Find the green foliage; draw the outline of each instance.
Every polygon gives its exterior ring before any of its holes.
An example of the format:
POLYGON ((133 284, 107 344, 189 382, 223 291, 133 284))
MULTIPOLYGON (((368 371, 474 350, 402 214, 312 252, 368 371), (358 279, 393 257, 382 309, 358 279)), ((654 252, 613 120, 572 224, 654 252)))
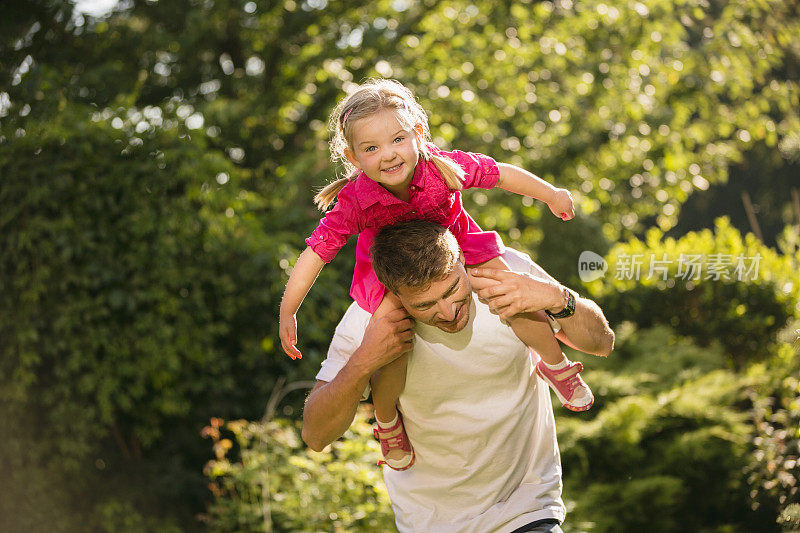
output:
POLYGON ((634 531, 647 530, 657 532, 674 530, 674 523, 664 527, 663 516, 670 516, 680 511, 680 502, 684 495, 683 487, 680 479, 672 476, 655 476, 629 480, 623 490, 616 484, 593 483, 584 493, 580 502, 588 507, 603 507, 603 512, 596 515, 595 521, 584 525, 589 531, 619 531, 623 529, 634 531))
POLYGON ((800 530, 800 504, 790 504, 781 514, 778 520, 779 523, 783 525, 784 531, 791 533, 795 533, 800 530))
POLYGON ((213 440, 216 459, 208 462, 205 469, 215 497, 204 518, 212 531, 260 532, 265 531, 394 531, 394 519, 379 468, 375 464, 380 455, 379 445, 372 437, 372 431, 365 408, 361 408, 346 435, 319 453, 307 450, 300 439, 298 423, 280 419, 263 422, 234 421, 223 424, 218 418, 205 428, 204 434, 213 440), (229 432, 236 443, 225 437, 229 432))
MULTIPOLYGON (((57 483, 62 476, 74 476, 100 457, 110 465, 105 475, 124 476, 126 462, 165 461, 161 468, 137 466, 158 478, 158 491, 174 492, 173 479, 187 483, 192 474, 171 475, 172 452, 200 465, 201 445, 196 436, 208 415, 235 412, 256 416, 263 408, 261 401, 283 361, 261 342, 271 301, 276 304, 281 289, 263 276, 265 269, 280 262, 280 249, 255 218, 264 203, 244 189, 249 174, 209 145, 204 134, 179 125, 180 106, 168 102, 164 107, 97 112, 86 106, 67 107, 62 114, 43 123, 32 118, 7 120, 0 127, 0 172, 3 176, 0 219, 0 331, 2 338, 0 412, 14 427, 32 427, 11 437, 22 441, 17 458, 11 446, 0 449, 5 464, 45 464, 39 471, 59 488, 66 502, 88 490, 84 483, 57 483)), ((41 505, 54 496, 43 490, 35 495, 41 505)), ((86 476, 86 484, 104 484, 94 476, 86 476)), ((16 496, 3 501, 14 508, 16 496)))
MULTIPOLYGON (((767 506, 773 509, 783 509, 782 516, 791 516, 791 511, 800 501, 800 422, 800 358, 795 341, 795 346, 786 345, 765 364, 753 367, 749 373, 758 383, 748 392, 753 405, 753 424, 755 429, 752 442, 753 452, 747 470, 748 476, 747 480, 751 487, 753 500, 752 508, 767 506)), ((800 525, 795 518, 794 522, 786 520, 785 527, 800 525)))
MULTIPOLYGON (((789 201, 791 188, 797 189, 797 177, 800 173, 800 136, 780 145, 778 150, 760 143, 748 150, 746 158, 731 167, 728 181, 711 186, 701 194, 691 195, 680 211, 678 223, 666 234, 676 238, 688 232, 713 227, 714 220, 722 216, 729 217, 732 225, 744 232, 755 231, 749 218, 751 214, 755 216, 764 243, 773 247, 780 244, 781 232, 797 223, 797 214, 789 201), (743 194, 748 194, 753 205, 753 213, 749 213, 744 205, 743 194)), ((795 226, 794 235, 800 234, 795 226)))
POLYGON ((797 275, 800 253, 781 254, 763 245, 749 233, 744 239, 725 217, 716 221, 716 229, 689 233, 679 239, 665 238, 660 230, 654 228, 648 231, 644 241, 637 239, 615 245, 607 255, 608 269, 605 277, 587 284, 590 293, 600 301, 607 316, 612 323, 634 319, 642 328, 657 324, 669 324, 684 335, 690 335, 704 346, 716 341, 724 345, 735 363, 741 366, 746 361, 765 357, 778 344, 778 334, 794 314, 800 298, 800 279, 797 275))
MULTIPOLYGON (((0 449, 0 466, 15 489, 0 493, 0 518, 12 517, 17 530, 150 530, 197 527, 193 518, 207 496, 199 472, 207 454, 197 433, 210 416, 256 419, 278 375, 293 380, 312 376, 347 300, 354 253, 351 246, 321 275, 298 316, 303 361, 291 364, 279 352, 275 315, 286 276, 320 215, 311 204, 312 191, 336 173, 328 161, 324 126, 329 110, 351 85, 369 76, 393 76, 412 87, 429 113, 435 140, 443 146, 478 151, 522 166, 576 193, 581 213, 566 225, 529 200, 498 192, 469 191, 464 200, 482 226, 502 232, 507 243, 529 250, 560 280, 575 285, 576 255, 586 248, 605 255, 609 242, 645 228, 652 221, 666 231, 688 198, 726 180, 729 165, 757 167, 752 148, 771 153, 769 172, 786 173, 798 145, 798 15, 792 1, 708 3, 704 0, 626 2, 458 2, 454 1, 252 2, 243 0, 128 2, 103 20, 75 15, 67 0, 5 2, 0 23, 0 350, 0 414, 15 431, 0 449)), ((617 317, 644 325, 668 324, 710 346, 703 357, 690 342, 671 336, 673 352, 663 352, 649 336, 630 341, 626 362, 639 370, 598 377, 618 419, 619 453, 633 452, 626 440, 653 433, 649 416, 661 420, 659 386, 693 381, 731 356, 740 362, 771 351, 799 285, 779 259, 766 261, 773 276, 747 285, 703 282, 691 290, 608 286, 609 305, 617 317), (658 367, 641 362, 640 352, 658 354, 658 367), (646 390, 647 396, 625 404, 626 395, 646 390), (660 316, 649 322, 649 312, 666 302, 660 316)), ((685 478, 662 470, 634 485, 674 509, 675 479, 685 478)), ((774 482, 772 464, 754 461, 753 486, 774 482)), ((764 435, 783 420, 764 410, 764 435)), ((788 191, 778 191, 773 209, 787 211, 788 191)), ((734 422, 699 417, 697 423, 728 428, 734 422)), ((297 413, 299 393, 284 407, 286 416, 297 413)), ((783 386, 755 393, 785 398, 783 386)), ((722 438, 710 450, 734 446, 722 438)), ((316 465, 309 483, 325 475, 316 465)), ((299 510, 285 523, 300 524, 299 510)))
POLYGON ((160 437, 165 418, 186 415, 193 397, 202 393, 194 377, 224 365, 214 341, 230 327, 224 310, 210 304, 232 280, 213 263, 221 257, 211 250, 226 233, 223 210, 233 199, 227 189, 211 187, 209 178, 222 173, 236 177, 241 174, 222 156, 168 128, 131 135, 112 126, 113 121, 97 117, 95 123, 78 110, 42 124, 34 122, 3 125, 0 159, 4 182, 0 200, 6 208, 0 220, 2 273, 0 289, 4 314, 3 403, 28 405, 54 435, 55 452, 65 461, 80 460, 92 443, 114 427, 146 447, 160 437), (74 431, 75 419, 84 421, 81 432, 74 431))
POLYGON ((750 381, 725 368, 725 355, 718 345, 705 349, 663 327, 640 330, 627 326, 618 333, 618 348, 607 361, 583 359, 587 369, 583 375, 597 395, 598 402, 591 412, 595 417, 576 416, 560 417, 558 423, 565 479, 565 498, 572 509, 566 525, 572 531, 604 532, 650 530, 659 532, 686 531, 769 531, 762 526, 772 509, 751 510, 749 487, 744 480, 744 471, 748 464, 751 427, 748 411, 742 409, 750 381))

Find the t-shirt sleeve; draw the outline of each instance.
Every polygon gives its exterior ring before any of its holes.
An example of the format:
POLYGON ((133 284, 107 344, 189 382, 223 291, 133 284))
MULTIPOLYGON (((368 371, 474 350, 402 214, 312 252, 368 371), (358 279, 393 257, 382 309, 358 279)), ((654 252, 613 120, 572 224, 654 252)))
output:
POLYGON ((443 156, 448 157, 456 162, 464 169, 465 173, 463 186, 465 189, 475 187, 487 189, 491 189, 495 187, 499 178, 499 169, 497 163, 492 157, 479 153, 465 152, 457 150, 451 151, 443 151, 436 149, 432 149, 433 152, 443 156))
POLYGON ((360 232, 363 228, 361 221, 361 214, 354 201, 343 189, 334 208, 327 212, 309 238, 304 242, 315 251, 325 263, 329 263, 346 243, 349 237, 360 232))
POLYGON ((509 247, 506 247, 502 256, 509 266, 512 271, 526 273, 537 279, 548 281, 552 281, 558 283, 558 281, 545 271, 543 268, 533 261, 529 255, 509 247))
MULTIPOLYGON (((322 362, 321 367, 316 376, 317 380, 328 382, 332 381, 349 360, 352 355, 361 344, 368 323, 371 315, 360 307, 354 302, 350 306, 337 326, 333 338, 329 347, 326 359, 322 362)), ((366 400, 370 390, 368 385, 361 398, 366 400)))

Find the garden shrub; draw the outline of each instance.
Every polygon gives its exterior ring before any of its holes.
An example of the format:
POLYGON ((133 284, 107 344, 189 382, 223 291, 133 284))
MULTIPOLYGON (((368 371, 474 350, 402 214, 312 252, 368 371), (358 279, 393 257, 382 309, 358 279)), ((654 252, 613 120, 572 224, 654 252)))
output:
POLYGON ((586 284, 589 293, 598 300, 611 323, 618 324, 625 320, 635 321, 642 329, 657 324, 668 325, 681 334, 690 336, 703 347, 717 341, 723 345, 734 363, 740 367, 747 361, 766 357, 778 344, 778 334, 794 314, 800 297, 800 277, 797 272, 800 261, 800 250, 785 255, 763 245, 751 233, 744 237, 723 217, 716 220, 715 229, 689 233, 678 239, 667 238, 656 228, 649 230, 644 241, 636 239, 615 245, 606 256, 608 270, 604 277, 586 284))
POLYGON ((353 424, 344 436, 319 453, 308 450, 301 441, 298 422, 282 419, 259 422, 213 420, 203 433, 212 440, 216 458, 208 462, 205 469, 214 498, 204 518, 213 531, 261 532, 265 531, 358 531, 369 532, 394 530, 394 518, 377 461, 380 457, 379 445, 373 438, 367 405, 361 405, 353 424))

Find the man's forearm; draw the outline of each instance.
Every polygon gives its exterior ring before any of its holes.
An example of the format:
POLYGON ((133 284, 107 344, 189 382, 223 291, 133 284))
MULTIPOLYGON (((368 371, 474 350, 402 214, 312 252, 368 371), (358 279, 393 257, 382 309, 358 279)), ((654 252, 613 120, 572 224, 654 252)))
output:
MULTIPOLYGON (((520 273, 488 268, 477 268, 472 270, 471 275, 495 281, 477 290, 479 297, 485 299, 492 310, 505 320, 519 313, 534 313, 541 310, 557 313, 563 310, 567 304, 563 287, 551 276, 537 265, 533 264, 529 273, 520 273)), ((556 337, 566 344, 580 351, 601 356, 608 356, 614 347, 614 334, 600 308, 593 301, 578 297, 575 301, 575 313, 570 317, 557 319, 560 329, 556 337)))
POLYGON ((331 382, 319 381, 310 394, 306 401, 303 413, 302 439, 313 450, 320 451, 326 446, 343 435, 352 422, 363 393, 369 383, 370 374, 364 372, 357 363, 352 360, 345 365, 331 382))
POLYGON ((610 354, 614 346, 615 336, 601 310, 597 304, 591 300, 580 297, 576 299, 574 316, 557 319, 561 329, 557 337, 568 345, 583 352, 605 357, 610 354))
POLYGON ((342 435, 352 423, 359 401, 373 373, 402 355, 409 352, 413 345, 413 321, 404 309, 395 309, 380 316, 376 313, 370 319, 359 346, 348 355, 346 364, 330 382, 319 381, 307 399, 303 414, 302 438, 311 449, 319 451, 342 435))

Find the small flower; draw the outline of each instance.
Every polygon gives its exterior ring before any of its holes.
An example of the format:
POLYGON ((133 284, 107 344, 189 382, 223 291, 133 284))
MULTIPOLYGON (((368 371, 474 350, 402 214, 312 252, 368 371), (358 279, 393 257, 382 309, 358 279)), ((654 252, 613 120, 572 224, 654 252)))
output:
POLYGON ((211 438, 215 441, 219 439, 220 435, 219 431, 216 427, 206 426, 201 430, 201 436, 205 438, 211 438))

